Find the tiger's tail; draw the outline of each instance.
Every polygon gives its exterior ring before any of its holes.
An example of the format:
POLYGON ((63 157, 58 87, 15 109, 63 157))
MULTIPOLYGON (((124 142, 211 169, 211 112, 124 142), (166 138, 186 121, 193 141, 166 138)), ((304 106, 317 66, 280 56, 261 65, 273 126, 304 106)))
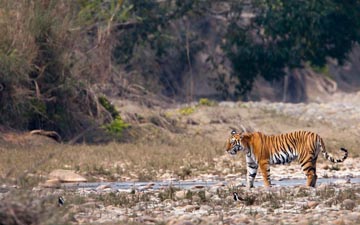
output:
POLYGON ((348 156, 348 150, 344 148, 340 148, 340 150, 344 152, 344 154, 342 158, 340 159, 336 159, 330 155, 328 153, 325 148, 325 146, 323 141, 320 137, 320 145, 321 151, 325 159, 326 159, 332 162, 333 163, 339 163, 344 161, 348 156))

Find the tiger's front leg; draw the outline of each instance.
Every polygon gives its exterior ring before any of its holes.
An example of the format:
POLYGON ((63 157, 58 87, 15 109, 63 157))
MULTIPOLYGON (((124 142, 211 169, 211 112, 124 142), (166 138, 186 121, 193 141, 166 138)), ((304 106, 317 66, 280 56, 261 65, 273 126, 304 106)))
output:
POLYGON ((260 160, 259 166, 260 164, 260 168, 263 178, 264 185, 265 187, 269 187, 271 186, 270 177, 270 170, 269 161, 267 160, 262 160, 261 162, 260 160))
POLYGON ((247 184, 248 188, 253 188, 254 186, 254 180, 256 176, 258 167, 258 165, 251 157, 247 155, 246 157, 247 169, 247 184))

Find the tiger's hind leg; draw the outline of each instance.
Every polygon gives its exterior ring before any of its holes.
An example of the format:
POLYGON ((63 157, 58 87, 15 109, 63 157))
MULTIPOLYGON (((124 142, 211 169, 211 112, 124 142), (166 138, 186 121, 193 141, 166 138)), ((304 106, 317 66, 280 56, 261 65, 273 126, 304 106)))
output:
POLYGON ((312 178, 310 184, 311 187, 315 187, 317 179, 317 177, 316 173, 315 173, 312 178))
POLYGON ((311 187, 315 187, 317 179, 316 170, 316 169, 312 167, 313 168, 311 168, 306 171, 305 172, 305 173, 307 177, 307 186, 311 187))
POLYGON ((306 185, 309 187, 315 187, 317 179, 316 170, 316 159, 314 160, 310 160, 306 162, 301 165, 304 172, 307 177, 307 181, 306 185))

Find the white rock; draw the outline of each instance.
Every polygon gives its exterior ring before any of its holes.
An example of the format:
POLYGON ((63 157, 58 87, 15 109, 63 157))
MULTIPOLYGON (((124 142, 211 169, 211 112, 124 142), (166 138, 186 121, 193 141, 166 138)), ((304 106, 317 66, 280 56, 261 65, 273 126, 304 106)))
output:
POLYGON ((68 170, 58 169, 53 171, 49 174, 49 178, 52 179, 58 179, 62 182, 86 182, 87 180, 87 179, 80 175, 75 173, 73 170, 68 170))

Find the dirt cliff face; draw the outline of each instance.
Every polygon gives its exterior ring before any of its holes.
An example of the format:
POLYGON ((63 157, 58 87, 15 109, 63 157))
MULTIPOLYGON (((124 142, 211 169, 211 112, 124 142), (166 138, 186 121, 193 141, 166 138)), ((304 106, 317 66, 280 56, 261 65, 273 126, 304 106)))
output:
MULTIPOLYGON (((360 76, 356 75, 360 73, 360 49, 357 45, 349 56, 349 60, 343 65, 339 65, 336 61, 330 59, 326 66, 320 70, 315 69, 308 66, 302 69, 296 69, 287 72, 288 75, 283 79, 276 81, 269 82, 260 77, 256 79, 253 89, 249 94, 249 100, 259 100, 280 101, 296 103, 299 102, 319 102, 330 99, 333 94, 337 92, 352 92, 360 90, 360 76)), ((209 57, 209 54, 202 52, 198 57, 193 70, 197 73, 194 77, 194 93, 195 97, 202 97, 231 98, 236 80, 230 76, 231 72, 230 64, 226 60, 218 47, 214 53, 215 57, 222 63, 218 64, 216 72, 212 71, 213 75, 213 79, 208 78, 209 71, 205 69, 209 67, 206 62, 205 58, 209 57)), ((184 79, 189 82, 190 77, 187 73, 184 79)))
MULTIPOLYGON (((234 99, 235 84, 237 83, 236 78, 232 76, 232 67, 221 47, 223 41, 221 37, 225 30, 227 21, 209 17, 204 18, 200 21, 193 21, 189 27, 190 32, 196 33, 198 40, 202 45, 201 49, 193 53, 191 62, 187 62, 181 70, 172 71, 173 76, 181 78, 174 88, 177 95, 166 91, 165 94, 179 100, 190 100, 197 99, 202 97, 213 98, 220 100, 229 100, 234 99)), ((336 61, 329 59, 327 65, 322 68, 314 68, 307 65, 299 69, 287 70, 287 76, 283 79, 275 81, 269 82, 258 76, 251 92, 248 96, 248 100, 263 100, 293 102, 318 102, 322 99, 327 99, 334 93, 338 91, 343 91, 348 92, 360 90, 360 78, 358 75, 360 71, 360 48, 356 45, 353 50, 349 55, 349 59, 343 65, 339 65, 336 61)), ((166 68, 169 66, 164 64, 163 66, 166 68)), ((179 24, 179 26, 184 26, 184 24, 179 24)))

